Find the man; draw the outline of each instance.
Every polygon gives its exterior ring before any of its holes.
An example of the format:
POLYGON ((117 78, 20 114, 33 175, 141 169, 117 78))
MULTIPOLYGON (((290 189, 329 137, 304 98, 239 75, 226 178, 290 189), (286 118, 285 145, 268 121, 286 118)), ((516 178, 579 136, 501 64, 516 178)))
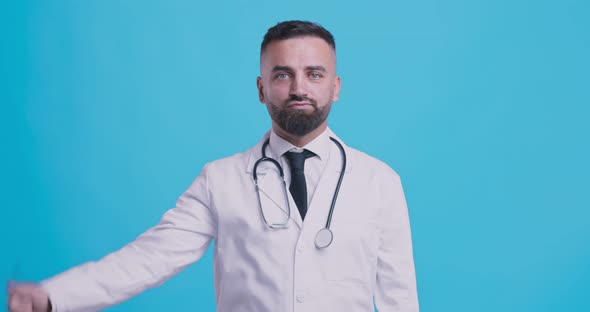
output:
POLYGON ((259 99, 267 108, 272 120, 272 128, 255 147, 245 152, 207 164, 186 192, 178 199, 176 207, 165 214, 160 223, 123 248, 96 262, 83 264, 36 285, 19 284, 9 289, 9 311, 94 311, 116 304, 151 287, 158 285, 201 257, 215 238, 215 286, 218 311, 372 311, 374 302, 380 311, 418 311, 410 230, 407 209, 399 177, 385 164, 344 144, 327 128, 327 119, 332 103, 338 100, 341 82, 336 73, 335 43, 331 34, 321 26, 309 22, 290 21, 280 23, 268 30, 261 45, 260 74, 257 81, 259 99))

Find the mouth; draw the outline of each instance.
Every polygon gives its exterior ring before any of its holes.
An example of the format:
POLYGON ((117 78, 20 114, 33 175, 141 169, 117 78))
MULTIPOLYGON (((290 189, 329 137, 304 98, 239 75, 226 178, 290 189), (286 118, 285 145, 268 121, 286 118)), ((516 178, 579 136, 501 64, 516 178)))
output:
POLYGON ((301 101, 292 101, 288 103, 287 107, 293 109, 307 109, 314 106, 309 102, 301 101))

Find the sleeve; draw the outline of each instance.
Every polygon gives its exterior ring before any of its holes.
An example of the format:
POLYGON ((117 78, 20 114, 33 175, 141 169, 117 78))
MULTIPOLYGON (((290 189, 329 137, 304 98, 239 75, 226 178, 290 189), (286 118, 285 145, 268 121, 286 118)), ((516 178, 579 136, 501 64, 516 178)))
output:
POLYGON ((380 214, 380 242, 378 252, 378 256, 376 280, 375 301, 378 311, 385 312, 395 311, 404 312, 419 312, 419 307, 417 293, 415 271, 413 259, 413 251, 411 237, 411 232, 407 207, 400 179, 397 174, 393 173, 383 185, 382 195, 384 199, 380 214))
POLYGON ((68 311, 94 311, 103 309, 121 302, 149 288, 157 286, 202 257, 217 232, 217 221, 211 209, 210 193, 207 180, 208 166, 206 166, 201 173, 177 201, 176 206, 165 213, 158 224, 142 234, 133 242, 95 262, 89 262, 70 269, 60 274, 41 282, 41 286, 48 292, 52 305, 53 311, 61 312, 68 311))

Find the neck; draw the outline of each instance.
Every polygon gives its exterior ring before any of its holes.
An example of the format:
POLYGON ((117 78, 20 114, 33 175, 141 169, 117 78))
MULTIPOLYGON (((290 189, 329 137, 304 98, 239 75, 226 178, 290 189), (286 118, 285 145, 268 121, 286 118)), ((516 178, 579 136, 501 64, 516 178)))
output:
POLYGON ((302 147, 306 145, 312 141, 325 131, 327 127, 327 122, 325 121, 321 125, 311 132, 303 136, 299 136, 289 133, 285 131, 273 122, 272 127, 273 131, 280 137, 297 147, 302 147))

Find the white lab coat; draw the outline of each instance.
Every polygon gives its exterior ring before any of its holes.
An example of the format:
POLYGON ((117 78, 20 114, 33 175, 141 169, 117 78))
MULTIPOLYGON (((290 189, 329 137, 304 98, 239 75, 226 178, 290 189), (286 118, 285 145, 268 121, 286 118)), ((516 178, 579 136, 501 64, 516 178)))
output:
MULTIPOLYGON (((317 249, 313 243, 317 232, 325 226, 334 191, 341 169, 340 150, 334 144, 330 154, 330 158, 311 201, 304 224, 288 191, 291 213, 287 229, 272 230, 264 225, 252 176, 253 165, 261 156, 261 145, 269 136, 268 132, 257 145, 248 151, 207 164, 186 192, 178 199, 176 207, 165 213, 160 223, 143 234, 130 244, 98 261, 80 265, 43 282, 43 286, 49 293, 55 311, 95 311, 120 302, 150 287, 156 286, 200 258, 214 238, 214 266, 217 312, 241 311, 255 312, 270 311, 318 312, 331 311, 373 311, 373 299, 381 312, 393 311, 418 312, 418 306, 408 213, 399 176, 383 162, 344 145, 347 156, 347 166, 331 224, 334 240, 326 249, 317 249)), ((287 218, 283 187, 273 167, 264 165, 259 168, 259 183, 264 192, 261 197, 266 218, 271 222, 279 222, 287 218)), ((330 136, 336 136, 328 129, 330 136)))

